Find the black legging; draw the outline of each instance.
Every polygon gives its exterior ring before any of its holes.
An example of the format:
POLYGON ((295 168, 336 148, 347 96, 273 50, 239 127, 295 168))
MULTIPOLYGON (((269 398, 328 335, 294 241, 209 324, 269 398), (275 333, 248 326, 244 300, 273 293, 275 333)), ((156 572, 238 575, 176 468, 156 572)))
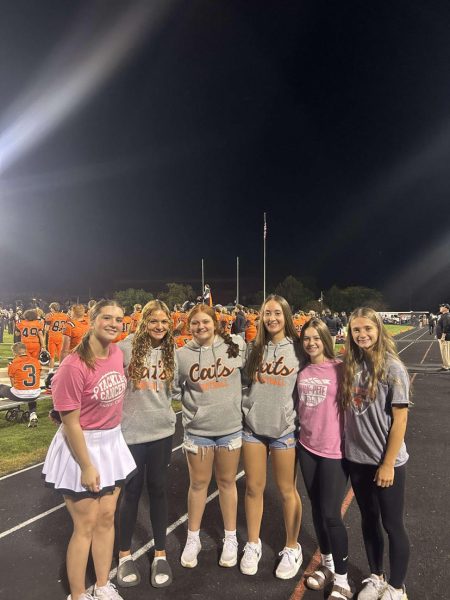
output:
POLYGON ((336 573, 341 574, 347 574, 348 542, 347 532, 341 516, 341 508, 348 479, 345 463, 345 459, 333 459, 319 456, 310 452, 300 445, 298 452, 299 461, 307 492, 311 502, 313 521, 321 553, 326 554, 332 554, 336 573))
POLYGON ((394 484, 386 488, 378 487, 373 480, 377 469, 375 465, 359 464, 347 461, 352 485, 361 514, 362 532, 371 573, 379 575, 383 573, 383 562, 384 540, 381 522, 388 536, 390 571, 389 583, 395 588, 401 588, 405 581, 409 558, 409 540, 403 523, 406 464, 395 468, 394 484))
POLYGON ((137 466, 137 473, 125 484, 119 510, 119 546, 120 551, 130 550, 132 537, 136 523, 139 501, 144 481, 145 474, 149 499, 150 518, 155 544, 155 550, 164 550, 165 546, 168 517, 167 492, 167 469, 171 460, 172 440, 173 435, 160 440, 132 445, 128 446, 137 466))

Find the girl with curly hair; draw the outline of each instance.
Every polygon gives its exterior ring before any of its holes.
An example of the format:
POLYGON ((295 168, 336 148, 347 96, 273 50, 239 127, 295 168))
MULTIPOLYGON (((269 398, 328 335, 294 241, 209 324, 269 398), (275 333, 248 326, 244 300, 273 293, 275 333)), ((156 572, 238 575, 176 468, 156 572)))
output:
POLYGON ((139 585, 140 575, 131 555, 131 542, 136 523, 139 502, 145 478, 149 497, 150 517, 155 544, 155 553, 151 568, 151 584, 155 587, 166 587, 172 582, 172 572, 166 557, 165 545, 168 520, 167 489, 167 472, 171 457, 172 440, 175 429, 176 417, 171 404, 173 383, 176 367, 171 315, 167 306, 159 300, 152 300, 145 305, 136 331, 118 344, 124 354, 125 370, 128 380, 124 401, 122 428, 123 434, 137 465, 137 473, 126 483, 120 505, 119 520, 119 563, 117 575, 118 586, 125 587, 139 585))

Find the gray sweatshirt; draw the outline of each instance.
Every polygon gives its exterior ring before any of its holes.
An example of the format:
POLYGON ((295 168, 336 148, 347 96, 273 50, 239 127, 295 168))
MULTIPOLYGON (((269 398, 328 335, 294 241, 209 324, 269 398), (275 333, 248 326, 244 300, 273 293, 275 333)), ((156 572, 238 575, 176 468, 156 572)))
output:
MULTIPOLYGON (((247 381, 248 387, 243 390, 243 409, 245 425, 254 433, 273 438, 279 438, 295 430, 296 414, 295 410, 296 400, 296 386, 299 363, 296 346, 290 338, 285 338, 276 344, 270 342, 265 346, 261 369, 254 382, 247 381)), ((247 358, 253 346, 249 345, 247 349, 247 358)))
MULTIPOLYGON (((176 417, 171 405, 172 393, 165 381, 165 376, 160 348, 152 348, 146 358, 146 365, 149 370, 149 376, 141 381, 135 391, 133 382, 129 378, 123 402, 122 431, 125 441, 129 445, 159 440, 173 435, 175 429, 176 417)), ((127 375, 127 369, 131 359, 133 333, 118 344, 123 351, 125 372, 127 375)))
POLYGON ((242 429, 242 416, 241 407, 242 395, 241 370, 244 366, 245 348, 245 342, 241 337, 232 335, 233 341, 239 345, 240 350, 237 358, 229 358, 227 352, 228 346, 221 336, 216 336, 212 346, 207 347, 198 345, 194 340, 189 341, 185 346, 177 350, 178 368, 178 381, 174 393, 174 397, 182 400, 182 413, 183 425, 186 432, 195 435, 207 437, 228 435, 242 429))

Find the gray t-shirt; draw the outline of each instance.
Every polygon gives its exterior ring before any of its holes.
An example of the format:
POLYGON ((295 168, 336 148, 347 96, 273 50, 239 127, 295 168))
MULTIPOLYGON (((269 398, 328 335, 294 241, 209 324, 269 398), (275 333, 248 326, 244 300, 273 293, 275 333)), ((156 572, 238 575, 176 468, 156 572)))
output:
MULTIPOLYGON (((364 362, 356 373, 351 403, 345 412, 345 457, 354 463, 380 465, 384 457, 387 445, 387 441, 392 422, 392 405, 409 405, 409 391, 410 383, 408 374, 404 365, 393 357, 387 357, 386 380, 378 383, 377 397, 373 400, 367 397, 369 377, 367 366, 364 362)), ((395 463, 395 467, 402 466, 409 458, 404 441, 403 441, 395 463)))

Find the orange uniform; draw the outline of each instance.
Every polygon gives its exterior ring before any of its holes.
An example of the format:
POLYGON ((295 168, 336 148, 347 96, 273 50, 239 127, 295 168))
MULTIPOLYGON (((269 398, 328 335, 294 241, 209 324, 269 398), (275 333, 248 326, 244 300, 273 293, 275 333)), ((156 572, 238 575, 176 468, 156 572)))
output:
POLYGON ((29 355, 20 355, 15 357, 8 367, 8 375, 11 379, 12 386, 14 391, 24 392, 36 390, 40 390, 40 383, 41 365, 37 359, 29 355))
POLYGON ((27 348, 27 354, 37 359, 38 359, 41 347, 41 343, 39 337, 38 332, 42 332, 44 328, 44 322, 41 320, 35 320, 31 321, 25 320, 20 320, 16 323, 16 327, 19 331, 21 335, 21 342, 25 344, 27 348))
POLYGON ((257 332, 257 328, 256 324, 254 320, 248 320, 247 322, 247 326, 245 330, 245 341, 248 343, 252 341, 256 338, 257 332))
POLYGON ((113 343, 116 343, 124 339, 128 336, 130 332, 130 328, 132 321, 132 317, 128 315, 125 315, 122 322, 122 330, 116 337, 113 341, 113 343))
POLYGON ((136 330, 139 323, 142 318, 142 313, 141 311, 137 311, 132 313, 131 318, 131 322, 130 326, 129 333, 134 333, 136 330))
POLYGON ((192 335, 180 335, 174 337, 175 345, 176 343, 177 348, 180 348, 184 346, 188 341, 192 340, 192 335))
POLYGON ((68 315, 61 312, 52 312, 47 314, 45 318, 46 329, 48 332, 48 348, 51 358, 59 358, 61 353, 63 336, 63 330, 68 319, 68 315))
POLYGON ((62 333, 70 338, 70 344, 69 351, 73 350, 81 341, 83 337, 89 328, 89 324, 88 320, 83 316, 82 319, 76 320, 67 320, 62 333))
POLYGON ((189 314, 180 312, 181 313, 174 313, 173 315, 174 327, 178 327, 177 326, 181 321, 183 324, 180 334, 182 336, 189 336, 188 323, 188 315, 189 314))

